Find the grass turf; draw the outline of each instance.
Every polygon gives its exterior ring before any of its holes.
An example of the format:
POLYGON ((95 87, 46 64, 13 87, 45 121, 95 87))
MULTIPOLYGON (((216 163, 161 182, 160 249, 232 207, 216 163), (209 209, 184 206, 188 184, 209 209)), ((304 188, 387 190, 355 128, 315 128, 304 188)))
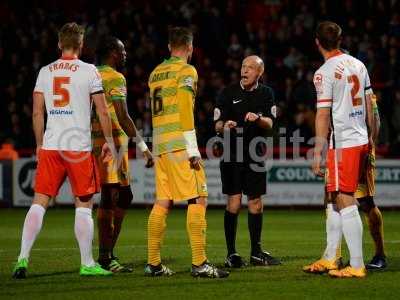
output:
MULTIPOLYGON (((190 251, 185 226, 185 210, 175 210, 169 215, 167 232, 162 252, 165 263, 178 273, 172 278, 150 278, 142 276, 146 257, 146 224, 149 211, 145 209, 132 209, 128 212, 118 244, 117 253, 122 263, 132 263, 135 271, 130 274, 118 274, 110 278, 83 278, 78 275, 80 258, 73 232, 74 211, 70 209, 52 209, 47 212, 42 231, 33 249, 26 280, 11 280, 11 271, 18 253, 22 226, 26 210, 11 210, 1 209, 0 214, 0 299, 186 299, 309 299, 343 299, 347 298, 398 299, 398 287, 400 280, 400 217, 400 212, 384 212, 386 247, 389 258, 389 267, 386 271, 371 273, 364 279, 332 279, 324 275, 314 275, 306 274, 301 271, 302 266, 319 257, 324 246, 324 215, 322 211, 272 211, 267 208, 264 217, 263 246, 284 261, 282 266, 259 268, 250 267, 233 271, 228 279, 194 279, 189 275, 190 259, 190 251)), ((225 256, 225 246, 223 228, 223 210, 209 210, 207 215, 208 219, 208 255, 210 260, 217 264, 222 264, 225 256)), ((247 214, 242 212, 239 221, 237 248, 244 257, 249 258, 249 241, 247 229, 247 214)), ((365 228, 365 258, 369 260, 373 251, 373 244, 365 228)), ((97 246, 97 237, 93 245, 97 246)))

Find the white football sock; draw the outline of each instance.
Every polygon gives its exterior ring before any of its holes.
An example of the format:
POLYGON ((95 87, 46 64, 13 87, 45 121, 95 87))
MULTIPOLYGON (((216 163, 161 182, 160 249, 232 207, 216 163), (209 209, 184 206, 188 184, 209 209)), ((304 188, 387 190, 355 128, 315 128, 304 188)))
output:
POLYGON ((90 208, 76 207, 75 221, 74 232, 75 230, 75 235, 79 245, 81 256, 81 264, 87 266, 94 266, 95 264, 92 253, 92 245, 94 230, 94 225, 92 215, 92 211, 90 208))
POLYGON ((340 212, 342 220, 342 224, 343 232, 349 251, 350 255, 350 265, 354 268, 358 269, 364 267, 362 241, 363 228, 361 219, 356 205, 352 205, 341 210, 340 212))
POLYGON ((43 206, 37 204, 33 204, 30 208, 26 216, 24 223, 22 237, 20 254, 18 260, 20 260, 24 258, 29 259, 30 252, 39 232, 41 231, 43 221, 43 217, 46 211, 43 206))
POLYGON ((327 213, 326 224, 326 230, 327 244, 326 249, 323 255, 323 258, 329 260, 334 260, 336 257, 336 253, 338 245, 342 238, 342 221, 340 213, 335 210, 333 204, 329 203, 327 206, 326 215, 327 213))

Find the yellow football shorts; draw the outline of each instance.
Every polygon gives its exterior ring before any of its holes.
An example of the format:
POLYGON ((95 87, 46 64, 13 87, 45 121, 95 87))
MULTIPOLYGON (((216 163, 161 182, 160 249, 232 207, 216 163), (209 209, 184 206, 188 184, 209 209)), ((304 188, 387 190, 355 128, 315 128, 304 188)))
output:
POLYGON ((103 162, 101 155, 97 156, 96 157, 97 164, 100 176, 101 184, 118 184, 118 183, 122 186, 126 186, 130 185, 129 163, 128 150, 127 144, 125 147, 122 146, 116 149, 118 153, 117 158, 112 159, 108 162, 103 162))
POLYGON ((375 178, 376 174, 375 165, 375 148, 371 147, 369 151, 369 153, 367 159, 363 168, 361 171, 359 183, 356 191, 354 195, 356 199, 362 198, 368 196, 374 196, 375 194, 375 178))
POLYGON ((201 197, 208 197, 206 179, 203 163, 202 161, 199 170, 191 169, 186 150, 180 150, 174 152, 162 154, 155 158, 155 167, 156 195, 156 200, 162 200, 185 201, 201 197))

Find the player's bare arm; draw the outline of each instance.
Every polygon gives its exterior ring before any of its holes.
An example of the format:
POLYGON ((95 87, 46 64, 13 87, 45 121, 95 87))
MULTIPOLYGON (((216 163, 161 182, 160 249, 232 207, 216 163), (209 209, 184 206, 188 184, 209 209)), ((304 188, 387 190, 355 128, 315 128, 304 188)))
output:
POLYGON ((379 112, 376 102, 375 101, 375 106, 373 106, 373 107, 374 123, 373 139, 374 143, 376 143, 379 135, 381 124, 379 112))
MULTIPOLYGON (((371 144, 375 144, 378 138, 379 133, 381 124, 380 119, 380 117, 378 107, 376 101, 377 101, 376 96, 375 94, 370 94, 366 95, 366 102, 370 101, 371 108, 371 112, 370 112, 372 120, 372 127, 369 127, 370 133, 370 142, 371 144)), ((367 121, 371 121, 371 120, 368 120, 368 115, 367 117, 367 121)), ((368 105, 367 108, 368 110, 368 105)))
POLYGON ((41 148, 43 144, 44 126, 44 120, 45 102, 44 95, 41 93, 35 92, 33 95, 33 110, 32 114, 33 128, 37 147, 36 151, 36 155, 38 158, 40 148, 41 148))
POLYGON ((153 157, 146 144, 143 140, 138 131, 132 119, 129 114, 126 101, 114 101, 113 104, 118 120, 122 128, 125 132, 130 138, 134 138, 139 148, 142 152, 146 160, 146 167, 152 167, 154 164, 153 157))
POLYGON ((329 131, 330 121, 330 108, 318 108, 317 110, 315 122, 316 131, 316 135, 314 153, 314 158, 312 166, 313 171, 315 175, 323 177, 325 173, 321 170, 322 154, 323 150, 326 145, 329 131))
POLYGON ((115 147, 112 135, 112 128, 110 116, 107 109, 104 93, 99 93, 91 96, 96 107, 96 111, 100 121, 106 142, 103 147, 102 152, 102 156, 104 157, 104 161, 108 161, 112 159, 112 157, 116 155, 115 147))
POLYGON ((368 134, 370 142, 372 144, 375 139, 375 125, 374 116, 372 108, 372 96, 371 94, 367 94, 366 97, 366 121, 368 130, 368 134))

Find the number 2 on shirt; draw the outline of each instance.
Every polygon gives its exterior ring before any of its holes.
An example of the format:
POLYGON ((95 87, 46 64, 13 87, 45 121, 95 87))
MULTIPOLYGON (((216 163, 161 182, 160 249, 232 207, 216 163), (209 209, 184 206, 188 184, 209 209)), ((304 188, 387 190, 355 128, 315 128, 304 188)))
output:
POLYGON ((362 98, 357 94, 359 94, 360 86, 360 82, 357 76, 358 75, 352 75, 348 76, 347 79, 348 83, 352 84, 351 94, 353 106, 358 106, 362 105, 362 98))
POLYGON ((70 77, 54 77, 53 82, 53 94, 56 96, 61 96, 61 98, 59 99, 55 99, 54 102, 54 107, 64 107, 68 105, 70 101, 70 94, 67 88, 66 89, 66 85, 70 84, 70 77))

